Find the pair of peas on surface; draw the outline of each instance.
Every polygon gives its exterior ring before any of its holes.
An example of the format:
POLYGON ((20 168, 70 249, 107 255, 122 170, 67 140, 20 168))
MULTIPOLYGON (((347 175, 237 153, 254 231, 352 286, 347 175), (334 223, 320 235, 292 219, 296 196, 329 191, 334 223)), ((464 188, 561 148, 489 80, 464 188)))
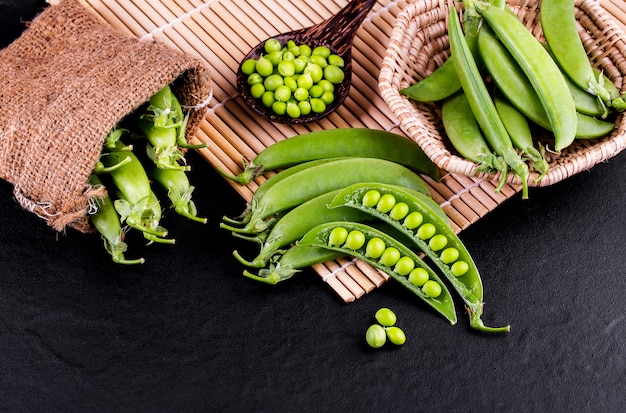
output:
POLYGON ((403 345, 406 341, 406 336, 403 330, 399 327, 395 326, 397 319, 396 314, 388 308, 382 307, 375 314, 376 323, 370 325, 366 331, 365 338, 368 345, 373 348, 377 349, 383 347, 388 340, 393 344, 398 346, 403 345))
POLYGON ((246 76, 251 96, 256 99, 260 99, 265 106, 272 109, 277 115, 286 115, 292 118, 298 118, 312 113, 323 113, 329 105, 335 101, 335 85, 341 83, 345 77, 343 70, 344 60, 325 46, 319 46, 312 48, 305 44, 297 44, 292 39, 284 46, 276 39, 272 38, 267 40, 264 45, 265 54, 256 59, 248 59, 242 63, 241 70, 246 76))

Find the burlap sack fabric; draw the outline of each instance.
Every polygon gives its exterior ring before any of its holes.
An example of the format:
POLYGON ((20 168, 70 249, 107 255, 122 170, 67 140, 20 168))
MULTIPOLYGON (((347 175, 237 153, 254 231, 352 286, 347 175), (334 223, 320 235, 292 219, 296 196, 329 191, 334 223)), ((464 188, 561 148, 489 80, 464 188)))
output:
POLYGON ((90 197, 102 195, 89 186, 88 177, 96 162, 106 135, 120 120, 143 103, 164 86, 170 84, 182 105, 192 110, 186 136, 192 136, 203 116, 211 93, 209 69, 198 59, 153 41, 142 41, 113 29, 76 0, 62 0, 56 5, 48 7, 32 21, 21 37, 0 52, 0 74, 2 81, 0 92, 0 177, 14 185, 14 196, 22 206, 43 218, 58 232, 69 226, 83 232, 91 231, 87 216, 90 197))

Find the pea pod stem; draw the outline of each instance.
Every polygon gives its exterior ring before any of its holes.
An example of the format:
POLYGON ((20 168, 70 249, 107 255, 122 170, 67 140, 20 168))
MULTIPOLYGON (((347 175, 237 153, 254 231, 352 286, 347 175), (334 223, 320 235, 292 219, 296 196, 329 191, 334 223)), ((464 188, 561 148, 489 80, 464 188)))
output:
MULTIPOLYGON (((528 167, 513 147, 509 136, 498 114, 474 59, 463 36, 459 18, 455 9, 451 7, 449 15, 449 29, 451 53, 456 57, 454 61, 460 81, 474 115, 484 134, 486 139, 493 151, 504 159, 514 173, 520 178, 522 185, 522 199, 528 199, 528 167)), ((502 10, 496 7, 490 6, 487 10, 502 10)))

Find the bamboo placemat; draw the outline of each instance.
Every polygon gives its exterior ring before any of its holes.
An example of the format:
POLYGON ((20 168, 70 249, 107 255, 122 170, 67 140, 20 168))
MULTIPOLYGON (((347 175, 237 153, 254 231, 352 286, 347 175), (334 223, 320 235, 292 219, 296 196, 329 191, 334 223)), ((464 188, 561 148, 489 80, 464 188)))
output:
MULTIPOLYGON (((378 1, 355 35, 353 53, 353 85, 348 98, 337 111, 321 121, 303 125, 276 124, 262 120, 248 109, 236 91, 236 72, 239 62, 253 46, 270 36, 318 23, 329 18, 347 4, 348 0, 162 0, 81 0, 112 26, 144 39, 153 39, 204 59, 212 69, 213 95, 209 110, 193 140, 209 144, 207 148, 198 151, 211 165, 235 174, 241 171, 242 159, 253 159, 256 154, 274 142, 313 130, 347 127, 364 127, 389 131, 406 136, 393 114, 378 93, 379 70, 396 17, 406 4, 420 0, 378 1)), ((427 178, 433 199, 439 203, 449 217, 454 230, 458 233, 519 192, 519 186, 505 185, 498 194, 492 181, 447 173, 439 183, 427 178)), ((341 259, 314 266, 315 271, 346 302, 353 301, 384 283, 388 277, 359 260, 341 259)), ((602 0, 603 4, 622 26, 626 24, 626 3, 622 0, 602 0)), ((250 200, 255 189, 266 178, 260 177, 246 187, 229 182, 246 201, 250 200)))

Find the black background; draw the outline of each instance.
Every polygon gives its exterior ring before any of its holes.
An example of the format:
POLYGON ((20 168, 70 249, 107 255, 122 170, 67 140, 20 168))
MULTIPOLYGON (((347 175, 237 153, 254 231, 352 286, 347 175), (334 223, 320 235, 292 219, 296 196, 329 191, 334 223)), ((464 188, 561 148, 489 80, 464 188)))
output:
MULTIPOLYGON (((242 268, 231 255, 234 249, 244 250, 247 244, 217 227, 223 215, 235 216, 244 209, 244 200, 196 153, 190 155, 194 196, 200 212, 211 220, 205 226, 168 214, 164 222, 178 242, 175 246, 133 244, 134 251, 148 259, 144 266, 128 268, 112 264, 97 235, 70 230, 60 235, 15 202, 10 184, 0 181, 0 411, 267 412, 337 411, 348 412, 452 410, 472 412, 553 411, 616 412, 626 409, 626 258, 624 253, 626 182, 625 153, 549 188, 531 189, 529 201, 516 196, 460 234, 483 274, 486 298, 485 322, 493 325, 512 323, 512 332, 493 337, 471 331, 461 310, 459 324, 451 326, 392 282, 346 305, 311 269, 278 286, 264 286, 241 276, 242 268), (377 308, 392 307, 409 339, 403 347, 369 350, 363 336, 377 308)), ((44 2, 0 0, 1 44, 3 48, 19 34, 44 2)))

